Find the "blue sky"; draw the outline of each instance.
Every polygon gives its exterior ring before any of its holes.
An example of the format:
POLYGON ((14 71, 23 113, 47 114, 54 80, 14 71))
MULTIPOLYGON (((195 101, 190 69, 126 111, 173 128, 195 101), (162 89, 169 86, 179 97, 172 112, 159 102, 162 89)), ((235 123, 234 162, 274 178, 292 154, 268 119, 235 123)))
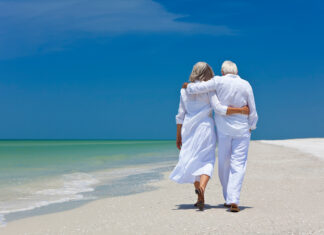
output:
POLYGON ((128 1, 118 0, 28 0, 0 0, 0 139, 38 139, 47 138, 100 139, 169 139, 175 137, 175 117, 179 100, 179 89, 184 81, 188 80, 193 64, 199 61, 207 61, 218 75, 222 61, 229 59, 237 63, 241 77, 249 81, 254 89, 257 108, 260 118, 257 129, 253 135, 253 139, 272 139, 310 137, 324 137, 324 94, 323 90, 324 81, 324 27, 324 2, 311 0, 307 1, 181 1, 169 0, 161 1, 139 0, 128 1))

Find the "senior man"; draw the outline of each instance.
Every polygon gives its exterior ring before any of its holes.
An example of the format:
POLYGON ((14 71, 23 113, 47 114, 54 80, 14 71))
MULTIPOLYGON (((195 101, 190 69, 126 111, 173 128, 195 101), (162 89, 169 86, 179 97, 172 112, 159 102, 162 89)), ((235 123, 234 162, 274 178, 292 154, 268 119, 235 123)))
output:
POLYGON ((230 116, 224 116, 215 114, 215 120, 217 128, 218 146, 218 168, 219 178, 221 182, 225 201, 224 206, 230 208, 230 211, 235 212, 240 211, 238 206, 243 179, 245 174, 248 151, 251 133, 251 130, 256 129, 256 125, 258 118, 252 88, 248 81, 242 79, 238 74, 238 70, 236 64, 231 61, 225 61, 222 65, 221 72, 223 76, 216 76, 207 82, 183 84, 189 94, 198 94, 212 91, 216 91, 219 101, 224 105, 235 107, 242 107, 248 105, 251 113, 248 115, 235 114, 230 116))

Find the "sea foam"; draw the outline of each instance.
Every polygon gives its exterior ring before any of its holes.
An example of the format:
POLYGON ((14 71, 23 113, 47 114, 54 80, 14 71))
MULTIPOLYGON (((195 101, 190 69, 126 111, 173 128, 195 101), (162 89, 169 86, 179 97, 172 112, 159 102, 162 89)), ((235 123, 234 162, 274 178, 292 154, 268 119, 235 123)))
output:
MULTIPOLYGON (((6 214, 25 211, 31 210, 52 204, 57 203, 61 203, 76 200, 81 200, 86 199, 82 193, 94 191, 94 186, 100 182, 100 181, 90 174, 78 172, 77 173, 67 174, 60 176, 63 181, 63 185, 57 185, 57 187, 47 188, 30 193, 22 197, 20 196, 14 198, 7 202, 2 202, 0 208, 0 226, 6 226, 5 219, 6 214)), ((52 181, 56 182, 55 180, 52 181)))
POLYGON ((57 188, 46 189, 38 191, 34 194, 44 195, 48 195, 50 196, 57 195, 78 195, 78 193, 86 192, 90 192, 94 190, 95 189, 91 186, 100 182, 96 179, 92 175, 84 173, 71 173, 73 174, 69 174, 63 175, 64 183, 63 187, 57 188))
POLYGON ((118 168, 118 169, 98 171, 89 173, 78 172, 59 176, 52 179, 43 179, 43 180, 23 188, 24 191, 29 191, 23 195, 25 196, 20 196, 8 201, 0 202, 0 225, 5 226, 5 216, 12 213, 27 211, 57 203, 62 203, 72 201, 96 199, 95 195, 88 195, 85 197, 83 193, 91 192, 94 191, 97 186, 107 184, 127 176, 153 172, 155 168, 169 166, 170 162, 164 164, 137 167, 118 168))

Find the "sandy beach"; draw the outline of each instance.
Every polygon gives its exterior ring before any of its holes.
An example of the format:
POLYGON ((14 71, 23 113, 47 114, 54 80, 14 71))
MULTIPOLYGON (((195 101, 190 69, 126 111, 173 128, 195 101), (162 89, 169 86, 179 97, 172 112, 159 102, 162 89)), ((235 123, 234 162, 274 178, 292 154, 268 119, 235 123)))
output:
MULTIPOLYGON (((260 141, 251 141, 247 170, 241 196, 241 213, 230 213, 221 205, 224 203, 216 170, 207 188, 206 197, 206 209, 202 212, 195 209, 193 205, 196 199, 192 185, 178 185, 168 179, 169 171, 163 172, 164 179, 148 183, 156 190, 124 196, 106 198, 90 202, 76 208, 59 212, 25 218, 9 222, 6 226, 0 229, 0 234, 131 234, 324 234, 324 162, 319 156, 324 156, 320 149, 316 150, 317 157, 308 152, 303 152, 291 146, 287 147, 260 141)), ((324 139, 316 139, 316 144, 324 145, 324 139)))

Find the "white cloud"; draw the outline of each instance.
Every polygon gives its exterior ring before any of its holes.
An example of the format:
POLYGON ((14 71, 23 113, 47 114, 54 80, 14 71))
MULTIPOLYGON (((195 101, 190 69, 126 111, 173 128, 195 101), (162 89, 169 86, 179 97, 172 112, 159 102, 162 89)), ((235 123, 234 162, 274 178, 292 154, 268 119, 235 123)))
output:
POLYGON ((95 36, 99 34, 106 35, 113 35, 134 32, 167 32, 188 33, 192 34, 199 33, 218 35, 231 35, 233 32, 228 27, 220 25, 216 26, 193 23, 181 22, 180 19, 185 16, 168 12, 158 3, 148 0, 28 0, 0 0, 0 58, 23 55, 31 53, 32 51, 46 49, 46 44, 56 44, 53 42, 58 42, 74 40, 77 35, 95 36))

